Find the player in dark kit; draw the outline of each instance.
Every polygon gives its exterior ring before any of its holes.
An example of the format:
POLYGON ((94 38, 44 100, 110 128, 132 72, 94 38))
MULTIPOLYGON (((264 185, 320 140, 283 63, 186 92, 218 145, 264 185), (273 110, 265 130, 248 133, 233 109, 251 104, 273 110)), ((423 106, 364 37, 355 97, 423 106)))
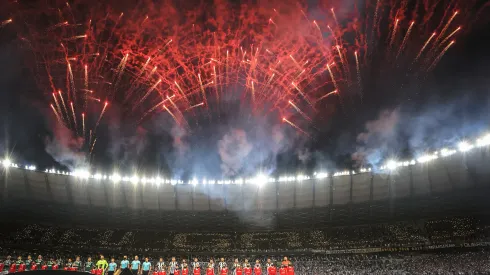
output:
POLYGON ((158 272, 158 275, 166 275, 166 266, 164 261, 162 257, 161 259, 160 257, 159 262, 156 263, 155 267, 155 271, 158 272))
POLYGON ((87 262, 85 263, 83 271, 86 272, 90 273, 95 267, 95 263, 93 262, 92 261, 91 257, 88 257, 87 262))
POLYGON ((44 264, 43 259, 41 255, 38 255, 37 259, 35 261, 36 269, 39 270, 40 270, 43 264, 44 264))
POLYGON ((175 275, 175 271, 178 270, 179 265, 178 262, 177 262, 175 257, 172 257, 171 261, 169 263, 169 274, 171 275, 175 275))
POLYGON ((72 260, 70 257, 66 263, 65 262, 64 270, 70 270, 72 268, 73 264, 72 260))
POLYGON ((72 269, 75 271, 77 271, 81 269, 82 265, 82 263, 79 256, 78 255, 72 265, 72 269))
POLYGON ((22 261, 22 257, 20 256, 18 256, 16 263, 15 261, 16 269, 17 270, 18 270, 20 266, 20 265, 24 264, 24 261, 22 261))
POLYGON ((218 264, 218 273, 221 274, 222 269, 226 266, 227 266, 226 262, 225 262, 224 258, 221 258, 219 263, 218 264))
POLYGON ((28 255, 28 257, 25 263, 26 265, 26 271, 27 271, 31 270, 33 263, 33 261, 31 255, 28 255))

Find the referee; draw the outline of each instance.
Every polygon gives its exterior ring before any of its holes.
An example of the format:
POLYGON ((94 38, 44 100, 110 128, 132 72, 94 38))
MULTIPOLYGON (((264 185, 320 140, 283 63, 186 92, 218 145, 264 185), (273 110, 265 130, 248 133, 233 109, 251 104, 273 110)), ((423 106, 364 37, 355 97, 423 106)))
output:
POLYGON ((133 275, 137 275, 140 274, 141 268, 141 262, 139 260, 138 256, 135 256, 133 261, 131 263, 131 270, 133 275))

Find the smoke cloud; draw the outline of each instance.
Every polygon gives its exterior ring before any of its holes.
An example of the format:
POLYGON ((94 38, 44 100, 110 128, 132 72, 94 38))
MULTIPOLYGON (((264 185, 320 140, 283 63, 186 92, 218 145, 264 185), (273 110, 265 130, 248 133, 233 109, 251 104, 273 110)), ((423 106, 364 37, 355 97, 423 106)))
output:
POLYGON ((365 131, 359 134, 356 139, 359 145, 356 151, 351 157, 361 165, 368 163, 377 164, 385 154, 387 154, 390 149, 390 145, 393 145, 393 141, 395 140, 398 133, 398 127, 400 120, 400 110, 396 108, 392 110, 384 110, 380 112, 378 117, 376 120, 368 121, 365 125, 365 131))
POLYGON ((74 136, 74 134, 67 128, 59 123, 54 123, 53 132, 53 138, 45 138, 45 146, 46 152, 50 155, 59 163, 71 169, 77 169, 81 168, 88 167, 87 159, 86 158, 85 153, 81 151, 82 147, 84 143, 83 138, 74 136))
POLYGON ((221 168, 224 176, 234 176, 243 170, 247 162, 249 155, 253 148, 253 145, 248 141, 246 132, 241 129, 232 129, 230 132, 226 133, 220 141, 218 141, 218 151, 222 162, 221 164, 221 168))

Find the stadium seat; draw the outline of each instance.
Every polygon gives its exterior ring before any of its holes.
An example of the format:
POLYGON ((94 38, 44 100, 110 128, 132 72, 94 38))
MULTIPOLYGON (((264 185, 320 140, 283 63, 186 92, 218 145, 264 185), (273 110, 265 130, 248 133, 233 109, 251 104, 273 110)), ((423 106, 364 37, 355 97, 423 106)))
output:
POLYGON ((26 268, 26 265, 24 264, 20 264, 18 270, 18 272, 24 272, 26 268))
POLYGON ((69 267, 64 267, 63 270, 68 271, 69 269, 69 267))
POLYGON ((98 275, 102 275, 103 271, 103 269, 96 269, 96 273, 94 274, 98 275))
POLYGON ((74 271, 78 270, 74 267, 69 267, 68 271, 69 270, 70 271, 74 271))
POLYGON ((154 273, 153 271, 153 275, 159 275, 159 272, 155 271, 154 273))
POLYGON ((44 265, 40 268, 43 270, 47 270, 48 266, 47 268, 47 265, 44 265))
POLYGON ((97 270, 93 269, 89 272, 93 275, 96 275, 96 271, 97 270))
POLYGON ((9 273, 15 273, 16 271, 16 264, 12 264, 9 269, 9 273))
POLYGON ((158 272, 158 274, 156 275, 166 275, 166 271, 162 271, 158 272))
POLYGON ((30 270, 33 271, 33 270, 37 270, 37 266, 38 265, 34 264, 32 265, 30 270))
POLYGON ((52 270, 58 270, 59 266, 58 265, 54 265, 52 268, 52 270))

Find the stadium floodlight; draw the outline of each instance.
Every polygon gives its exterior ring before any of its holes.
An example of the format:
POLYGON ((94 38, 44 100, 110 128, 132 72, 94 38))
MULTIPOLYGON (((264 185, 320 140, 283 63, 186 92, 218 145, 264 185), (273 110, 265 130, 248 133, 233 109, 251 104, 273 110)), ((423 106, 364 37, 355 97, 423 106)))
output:
POLYGON ((438 158, 438 156, 436 155, 423 155, 417 159, 417 162, 421 163, 425 163, 433 160, 438 158))
POLYGON ((114 183, 118 183, 122 179, 120 175, 116 174, 112 174, 114 175, 110 176, 110 178, 114 183))
POLYGON ((192 185, 196 186, 198 184, 198 180, 195 178, 193 178, 191 182, 192 185))
POLYGON ((323 179, 327 177, 328 177, 328 173, 320 172, 315 175, 317 179, 323 179))
POLYGON ((440 154, 442 157, 446 157, 454 154, 458 151, 446 148, 444 148, 440 150, 440 154))
POLYGON ((242 185, 244 182, 242 178, 239 178, 235 180, 235 183, 239 185, 242 185))
POLYGON ((477 140, 477 146, 481 147, 488 146, 490 145, 490 134, 488 134, 484 136, 477 140))
POLYGON ((102 179, 102 175, 98 173, 94 175, 94 179, 98 180, 102 179))
POLYGON ((391 160, 387 162, 386 167, 386 168, 390 170, 394 170, 399 166, 397 162, 393 160, 391 160))
POLYGON ((6 166, 6 168, 11 166, 12 164, 11 160, 7 158, 3 160, 2 163, 5 168, 6 166))
POLYGON ((257 175, 253 180, 253 183, 257 185, 259 187, 260 187, 264 184, 267 183, 268 179, 265 175, 261 174, 257 175))
MULTIPOLYGON (((78 177, 76 178, 87 179, 91 176, 90 175, 89 171, 85 170, 76 170, 73 172, 73 176, 78 177)), ((58 175, 59 173, 60 175, 60 171, 56 171, 58 175)))
POLYGON ((471 150, 472 148, 473 150, 473 145, 472 145, 469 143, 465 141, 463 141, 458 144, 458 149, 462 152, 466 152, 471 150))

